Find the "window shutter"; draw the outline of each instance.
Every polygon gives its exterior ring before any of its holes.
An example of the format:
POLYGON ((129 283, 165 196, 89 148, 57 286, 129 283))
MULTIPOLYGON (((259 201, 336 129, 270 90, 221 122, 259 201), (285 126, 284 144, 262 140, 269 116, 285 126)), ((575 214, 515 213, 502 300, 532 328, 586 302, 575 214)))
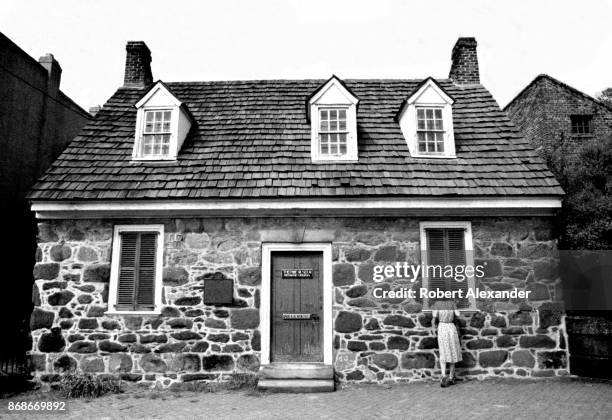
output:
POLYGON ((133 309, 136 281, 136 265, 138 249, 139 234, 135 232, 125 232, 120 234, 121 242, 119 270, 117 298, 117 309, 122 310, 129 310, 133 309))
MULTIPOLYGON (((453 267, 462 266, 465 268, 466 261, 465 238, 464 229, 439 228, 437 229, 427 229, 428 253, 428 265, 439 265, 443 268, 448 265, 453 267)), ((435 271, 433 276, 429 276, 429 290, 433 290, 437 289, 447 291, 464 290, 464 297, 468 289, 468 284, 467 279, 460 281, 455 280, 453 277, 445 278, 441 272, 435 271)), ((459 309, 469 307, 469 299, 465 298, 456 303, 459 309)))
POLYGON ((116 306, 118 310, 154 310, 154 297, 155 277, 157 233, 141 232, 124 232, 120 234, 121 242, 118 285, 116 306))
POLYGON ((154 295, 155 277, 156 253, 157 233, 141 233, 140 237, 139 272, 135 305, 136 309, 143 310, 154 310, 154 295))
MULTIPOLYGON (((445 245, 445 229, 427 229, 428 257, 427 266, 441 266, 442 270, 446 264, 447 252, 445 245)), ((449 290, 450 286, 449 282, 443 276, 443 271, 428 269, 429 290, 434 290, 438 289, 444 291, 449 290)))
MULTIPOLYGON (((452 266, 463 266, 465 270, 466 261, 465 238, 465 234, 463 229, 447 229, 448 247, 448 256, 449 254, 448 264, 452 266)), ((466 296, 468 289, 468 282, 466 277, 463 281, 456 280, 452 277, 450 281, 451 290, 463 290, 463 296, 466 296)), ((457 302, 457 307, 460 309, 470 307, 469 299, 465 298, 457 302)), ((462 273, 464 277, 466 273, 462 273)))

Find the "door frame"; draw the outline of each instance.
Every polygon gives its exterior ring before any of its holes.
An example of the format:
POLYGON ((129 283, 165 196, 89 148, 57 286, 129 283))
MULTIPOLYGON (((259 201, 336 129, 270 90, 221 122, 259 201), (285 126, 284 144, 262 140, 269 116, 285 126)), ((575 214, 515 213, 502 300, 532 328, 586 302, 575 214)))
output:
POLYGON ((332 365, 332 299, 333 295, 332 278, 332 247, 331 243, 262 243, 262 278, 260 312, 261 354, 261 364, 264 365, 270 364, 271 341, 271 295, 272 289, 271 256, 272 252, 281 251, 307 251, 322 252, 323 256, 323 267, 322 271, 323 291, 322 295, 323 301, 323 363, 327 365, 332 365))

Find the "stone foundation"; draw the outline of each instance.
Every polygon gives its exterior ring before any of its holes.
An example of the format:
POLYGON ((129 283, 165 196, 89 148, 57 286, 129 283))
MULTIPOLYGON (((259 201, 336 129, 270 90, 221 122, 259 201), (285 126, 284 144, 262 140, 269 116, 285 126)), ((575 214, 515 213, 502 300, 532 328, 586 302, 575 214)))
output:
MULTIPOLYGON (((261 243, 300 240, 333 243, 334 325, 334 367, 340 380, 377 382, 411 380, 439 376, 437 343, 431 328, 431 317, 417 300, 377 299, 372 296, 373 288, 419 287, 419 283, 396 280, 374 283, 372 277, 374 264, 399 261, 420 263, 418 218, 266 218, 232 219, 210 219, 49 221, 40 224, 33 296, 35 306, 31 321, 33 344, 31 356, 37 379, 48 382, 55 381, 61 373, 72 371, 114 374, 130 381, 167 387, 177 382, 226 380, 234 373, 257 373, 260 358, 259 309, 261 277, 261 243), (159 223, 165 224, 163 291, 163 308, 160 316, 106 316, 113 224, 136 224, 159 223), (221 275, 234 280, 234 299, 231 305, 213 306, 202 304, 202 281, 208 277, 221 275)), ((568 374, 565 325, 557 267, 556 244, 550 233, 549 221, 544 218, 472 218, 476 264, 487 262, 486 277, 479 282, 480 289, 503 290, 516 287, 533 292, 530 300, 478 301, 479 312, 465 313, 461 332, 464 357, 459 374, 475 377, 498 376, 540 377, 568 374)))

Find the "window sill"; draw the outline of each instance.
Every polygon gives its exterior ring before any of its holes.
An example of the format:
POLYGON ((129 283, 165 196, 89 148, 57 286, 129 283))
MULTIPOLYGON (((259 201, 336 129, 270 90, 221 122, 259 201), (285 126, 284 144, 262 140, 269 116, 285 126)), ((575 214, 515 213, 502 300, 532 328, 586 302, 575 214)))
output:
POLYGON ((172 156, 168 156, 170 157, 132 157, 132 161, 154 161, 152 162, 159 161, 177 161, 176 157, 172 156))
POLYGON ((312 163, 315 164, 338 163, 353 163, 358 162, 358 158, 344 158, 339 157, 335 158, 320 158, 312 159, 312 163))
POLYGON ((423 158, 430 159, 428 158, 447 159, 452 159, 456 158, 456 155, 449 155, 429 154, 412 154, 411 157, 416 158, 423 158))
POLYGON ((156 311, 109 311, 105 312, 105 315, 109 316, 118 315, 125 315, 146 316, 154 316, 161 315, 161 311, 160 311, 154 310, 156 311))

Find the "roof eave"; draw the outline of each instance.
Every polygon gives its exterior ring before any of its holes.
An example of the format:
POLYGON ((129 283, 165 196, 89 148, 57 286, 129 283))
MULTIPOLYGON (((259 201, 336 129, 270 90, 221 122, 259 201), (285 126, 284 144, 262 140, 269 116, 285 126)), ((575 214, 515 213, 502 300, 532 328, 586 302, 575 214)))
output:
POLYGON ((270 199, 179 200, 85 201, 54 201, 32 200, 32 208, 38 219, 95 218, 119 218, 208 216, 247 217, 284 216, 288 217, 343 216, 440 216, 552 216, 561 208, 561 196, 548 196, 516 197, 409 197, 402 198, 392 197, 345 198, 333 199, 323 197, 314 199, 292 199, 288 198, 270 199))

